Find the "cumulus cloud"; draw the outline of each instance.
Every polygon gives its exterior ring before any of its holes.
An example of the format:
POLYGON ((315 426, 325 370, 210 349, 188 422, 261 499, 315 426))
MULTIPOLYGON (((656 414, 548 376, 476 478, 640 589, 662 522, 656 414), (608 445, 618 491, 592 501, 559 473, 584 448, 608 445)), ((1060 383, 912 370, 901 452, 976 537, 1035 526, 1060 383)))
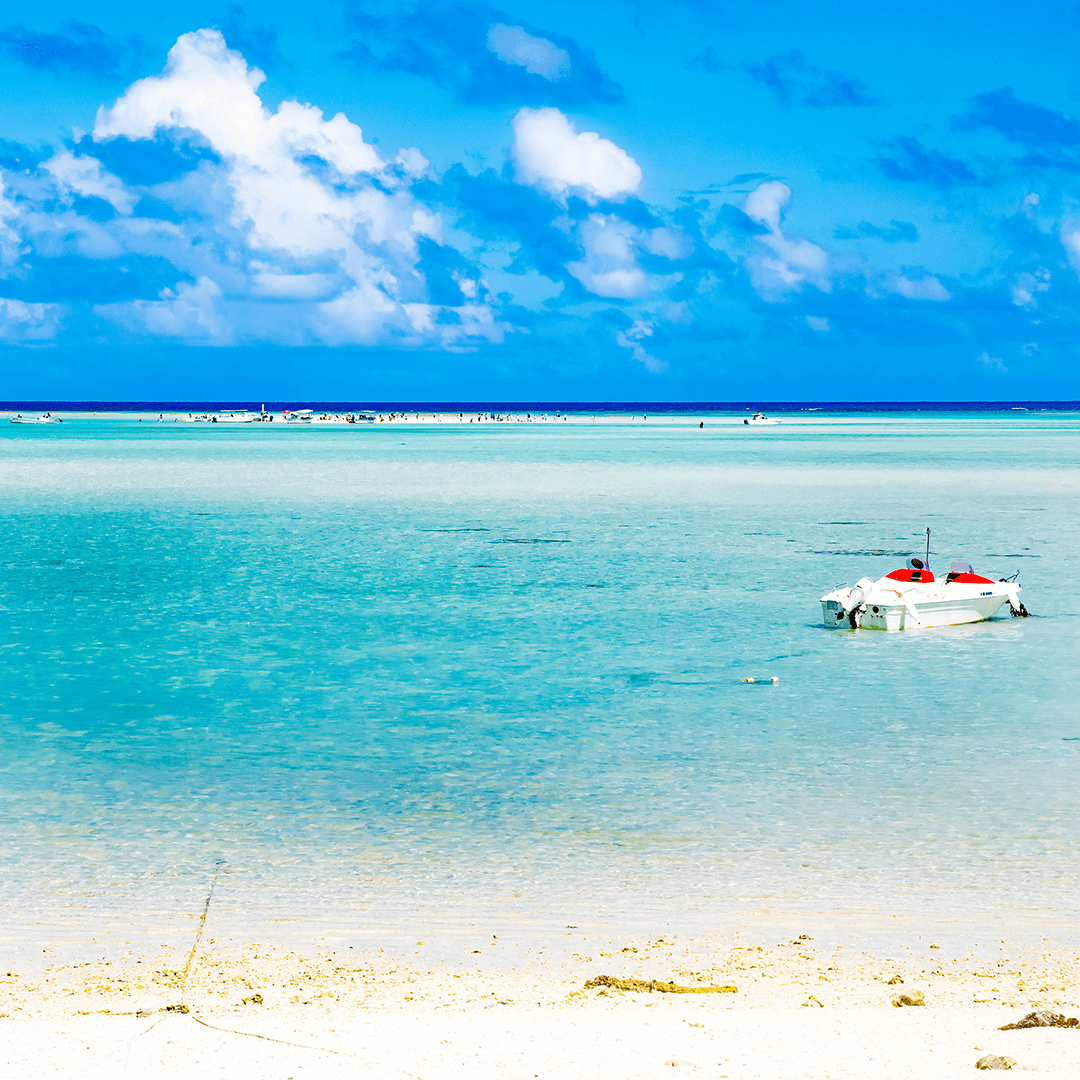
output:
POLYGON ((314 106, 287 100, 271 113, 256 94, 264 78, 213 29, 181 35, 170 53, 164 74, 136 81, 116 103, 99 111, 92 138, 104 151, 117 139, 131 145, 168 136, 205 145, 206 151, 185 174, 135 194, 88 155, 59 154, 46 166, 61 187, 108 200, 121 214, 130 214, 139 194, 180 203, 197 212, 194 224, 134 219, 121 227, 84 229, 126 250, 168 255, 183 275, 159 297, 97 306, 97 313, 137 332, 196 343, 259 341, 338 344, 387 342, 410 345, 499 339, 507 329, 462 290, 458 306, 429 302, 420 243, 444 241, 443 220, 414 198, 410 186, 429 166, 417 149, 402 149, 393 161, 383 160, 356 125, 340 112, 329 120, 314 106), (211 224, 200 236, 190 235, 200 219, 211 224))
POLYGON ((951 299, 951 295, 936 277, 928 275, 916 278, 911 278, 902 274, 886 274, 881 280, 881 285, 886 291, 894 293, 909 299, 926 300, 941 302, 951 299))
POLYGON ((569 53, 545 38, 530 35, 521 27, 499 23, 491 26, 487 36, 487 48, 504 62, 522 67, 529 73, 539 75, 552 82, 570 75, 571 63, 569 53))
POLYGON ((787 185, 777 180, 760 184, 748 195, 743 205, 743 211, 747 217, 765 226, 768 231, 755 237, 759 249, 746 261, 756 290, 766 299, 779 299, 791 292, 801 290, 804 284, 810 284, 825 292, 831 291, 828 252, 808 240, 786 237, 781 228, 782 211, 789 205, 793 193, 787 185))
POLYGON ((13 299, 0 298, 0 340, 9 343, 37 343, 51 340, 55 337, 60 327, 62 312, 60 305, 43 303, 28 303, 13 299))
POLYGON ((616 216, 595 214, 590 216, 578 229, 578 236, 585 250, 585 259, 567 264, 567 268, 591 293, 610 298, 633 299, 648 291, 649 284, 645 273, 638 264, 633 244, 636 232, 634 227, 616 216))
POLYGON ((135 332, 148 331, 155 336, 185 341, 189 343, 223 345, 232 343, 234 339, 233 329, 220 309, 222 291, 219 285, 209 278, 201 278, 193 285, 183 282, 175 290, 169 289, 162 290, 161 299, 154 301, 137 300, 122 304, 97 306, 98 313, 112 318, 135 332))
POLYGON ((101 163, 95 158, 86 156, 77 158, 69 151, 63 151, 44 163, 44 167, 56 178, 62 188, 84 197, 97 197, 111 204, 118 213, 126 215, 131 213, 136 198, 125 189, 121 180, 103 169, 101 163))
POLYGON ((1002 374, 1007 373, 1008 369, 1004 364, 1000 358, 991 356, 988 352, 984 351, 977 358, 978 362, 989 370, 1002 374))
POLYGON ((1063 222, 1060 229, 1060 239, 1073 266, 1080 271, 1080 223, 1076 219, 1070 218, 1063 222))
POLYGON ((1040 268, 1033 273, 1024 272, 1018 275, 1011 289, 1011 297, 1014 305, 1030 309, 1037 307, 1036 294, 1048 291, 1050 287, 1051 273, 1047 268, 1040 268))
POLYGON ((659 359, 648 353, 641 343, 642 339, 653 336, 653 323, 641 320, 636 320, 631 327, 617 332, 615 336, 617 344, 624 348, 629 349, 635 359, 644 365, 647 370, 655 374, 659 374, 667 371, 669 366, 665 361, 659 359))
POLYGON ((806 323, 812 330, 823 333, 828 333, 832 329, 828 318, 807 315, 805 318, 806 323))
POLYGON ((13 224, 19 213, 13 202, 6 197, 4 182, 0 173, 0 272, 4 271, 13 266, 23 249, 22 241, 13 224))
POLYGON ((593 132, 578 132, 562 112, 554 108, 531 109, 522 107, 513 120, 515 138, 513 154, 519 177, 523 182, 537 186, 557 196, 578 192, 593 203, 598 199, 613 199, 636 192, 641 185, 642 173, 636 161, 617 145, 593 132))

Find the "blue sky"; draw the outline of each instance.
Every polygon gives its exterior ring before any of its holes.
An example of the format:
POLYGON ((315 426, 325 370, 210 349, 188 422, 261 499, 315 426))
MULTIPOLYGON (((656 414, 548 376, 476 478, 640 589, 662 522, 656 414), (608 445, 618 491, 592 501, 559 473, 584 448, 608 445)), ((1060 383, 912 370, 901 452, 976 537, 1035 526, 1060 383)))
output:
POLYGON ((499 399, 503 400, 1070 399, 1080 397, 1080 77, 1074 74, 1080 5, 1001 2, 878 5, 834 3, 328 3, 312 9, 296 5, 60 3, 48 9, 8 7, 0 39, 0 398, 499 399))

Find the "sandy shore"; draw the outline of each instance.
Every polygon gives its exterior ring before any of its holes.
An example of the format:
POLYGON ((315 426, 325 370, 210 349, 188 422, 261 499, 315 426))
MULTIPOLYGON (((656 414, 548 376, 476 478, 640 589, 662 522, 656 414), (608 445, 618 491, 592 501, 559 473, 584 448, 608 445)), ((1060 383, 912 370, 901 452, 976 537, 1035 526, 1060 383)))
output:
POLYGON ((915 937, 880 957, 851 944, 825 948, 798 936, 754 945, 735 938, 596 940, 568 928, 564 942, 526 948, 496 937, 434 948, 423 942, 405 956, 321 948, 303 952, 287 947, 208 939, 183 976, 188 956, 176 950, 8 972, 0 982, 0 1062, 5 1076, 122 1077, 257 1076, 261 1078, 367 1076, 442 1078, 651 1077, 678 1068, 689 1074, 736 1078, 929 1078, 971 1075, 976 1061, 991 1053, 1013 1058, 1017 1069, 1073 1080, 1080 1075, 1080 1029, 997 1030, 1038 1007, 1073 1017, 1080 999, 1080 952, 1043 946, 958 949, 915 937), (734 987, 723 992, 681 993, 584 988, 596 976, 667 982, 694 989, 734 987), (925 1006, 895 1006, 897 995, 922 992, 925 1006))

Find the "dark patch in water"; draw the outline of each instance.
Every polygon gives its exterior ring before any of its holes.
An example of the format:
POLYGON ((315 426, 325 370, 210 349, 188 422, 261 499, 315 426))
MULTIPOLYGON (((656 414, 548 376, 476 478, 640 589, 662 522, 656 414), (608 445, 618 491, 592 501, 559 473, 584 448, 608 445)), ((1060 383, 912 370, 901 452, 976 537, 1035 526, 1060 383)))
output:
POLYGON ((423 533, 461 533, 484 532, 492 531, 490 528, 482 527, 467 527, 463 528, 445 528, 423 529, 417 530, 423 533))
POLYGON ((829 521, 825 522, 819 522, 818 525, 836 526, 849 525, 865 525, 865 522, 853 521, 829 521))
POLYGON ((568 539, 523 538, 504 538, 491 541, 492 544, 562 544, 573 542, 568 539))
POLYGON ((899 551, 876 549, 866 549, 864 550, 822 550, 805 552, 808 554, 838 556, 881 557, 885 556, 896 557, 906 557, 910 554, 910 550, 899 551))
POLYGON ((1041 556, 1039 555, 1027 553, 1019 553, 1001 554, 989 553, 984 557, 989 558, 1041 558, 1041 556))

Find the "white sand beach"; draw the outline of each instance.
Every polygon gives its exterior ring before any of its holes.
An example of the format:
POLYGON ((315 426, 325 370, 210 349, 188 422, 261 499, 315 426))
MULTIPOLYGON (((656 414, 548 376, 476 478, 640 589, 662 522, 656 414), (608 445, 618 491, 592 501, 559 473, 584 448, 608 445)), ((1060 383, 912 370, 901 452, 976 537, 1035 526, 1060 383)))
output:
POLYGON ((977 1061, 995 1055, 1015 1061, 1014 1068, 1064 1080, 1080 1075, 1080 1029, 1052 1027, 999 1031, 1038 1007, 1071 1018, 1080 995, 1080 954, 1073 950, 999 942, 997 952, 937 945, 914 936, 883 958, 851 944, 822 949, 806 937, 749 945, 741 937, 597 941, 568 929, 564 945, 521 947, 494 937, 451 947, 458 955, 435 959, 424 942, 410 955, 286 947, 210 939, 193 959, 185 982, 186 955, 178 951, 44 967, 34 975, 8 971, 0 985, 0 1066, 5 1077, 125 1077, 256 1076, 265 1078, 369 1076, 435 1078, 653 1077, 678 1069, 689 1075, 738 1078, 929 1079, 971 1075, 977 1061), (584 984, 600 975, 677 984, 695 992, 629 990, 584 984), (925 1005, 897 1005, 901 995, 925 1005))

